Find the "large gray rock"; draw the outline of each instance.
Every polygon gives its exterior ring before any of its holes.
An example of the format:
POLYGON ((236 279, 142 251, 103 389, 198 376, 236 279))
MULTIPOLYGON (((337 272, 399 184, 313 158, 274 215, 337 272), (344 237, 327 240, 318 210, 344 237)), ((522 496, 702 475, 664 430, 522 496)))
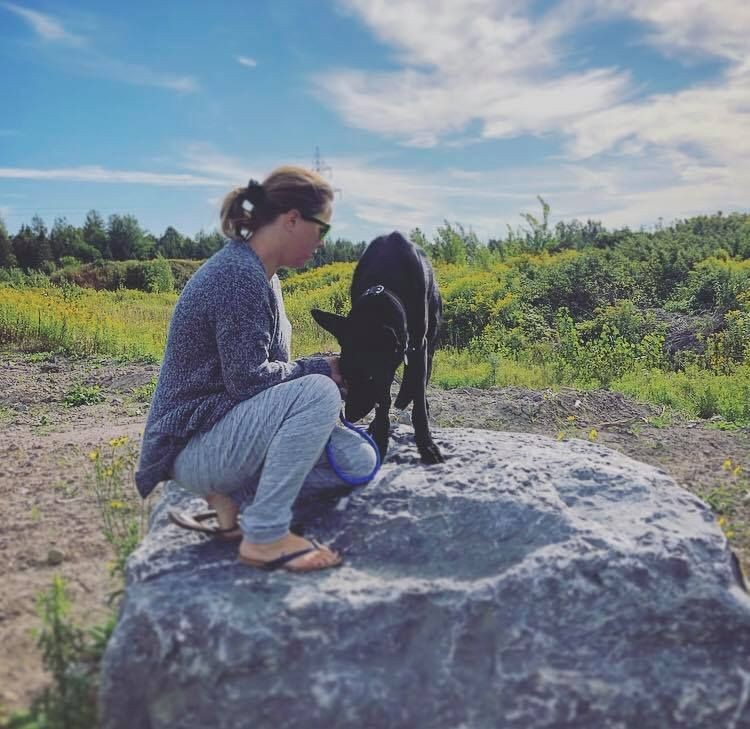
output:
POLYGON ((300 512, 308 532, 346 552, 344 568, 308 575, 262 572, 235 563, 236 547, 177 530, 166 521, 166 507, 178 503, 198 509, 202 504, 168 492, 154 515, 151 533, 129 562, 127 590, 119 624, 105 654, 101 692, 103 729, 304 728, 582 728, 750 727, 750 602, 724 537, 706 506, 660 471, 593 444, 580 441, 557 442, 545 437, 474 430, 442 429, 434 433, 447 463, 426 468, 418 464, 410 430, 400 425, 387 463, 374 483, 357 492, 343 509, 336 501, 300 512))

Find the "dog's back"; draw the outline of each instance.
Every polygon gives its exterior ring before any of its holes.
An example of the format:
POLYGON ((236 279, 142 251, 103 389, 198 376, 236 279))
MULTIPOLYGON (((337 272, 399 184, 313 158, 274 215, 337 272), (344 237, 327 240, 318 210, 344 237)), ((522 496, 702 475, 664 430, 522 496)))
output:
MULTIPOLYGON (((428 359, 427 380, 430 373, 442 312, 442 306, 432 267, 424 251, 396 231, 389 235, 376 238, 369 245, 360 259, 354 272, 351 289, 351 297, 353 302, 370 287, 381 284, 400 298, 406 310, 410 349, 414 352, 426 350, 428 359)), ((411 381, 408 366, 395 405, 399 408, 404 408, 413 400, 418 383, 411 381)))

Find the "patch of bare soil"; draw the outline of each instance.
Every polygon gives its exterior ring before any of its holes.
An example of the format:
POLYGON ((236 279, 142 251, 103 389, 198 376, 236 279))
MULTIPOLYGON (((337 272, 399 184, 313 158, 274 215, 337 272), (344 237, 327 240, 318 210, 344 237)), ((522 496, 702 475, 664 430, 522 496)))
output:
POLYGON ((0 352, 0 499, 3 505, 0 526, 0 573, 2 577, 0 605, 0 707, 7 711, 28 707, 33 694, 48 683, 31 630, 41 625, 36 613, 36 596, 49 587, 55 574, 66 578, 74 614, 82 625, 94 626, 109 614, 108 597, 117 586, 110 577, 109 564, 113 554, 102 533, 99 515, 88 487, 94 471, 87 455, 92 449, 124 434, 138 441, 145 422, 146 405, 135 401, 132 388, 147 384, 158 372, 157 365, 127 365, 57 358, 35 363, 23 355, 0 352), (62 400, 75 385, 100 386, 105 399, 97 404, 69 407, 62 400))
MULTIPOLYGON (((3 584, 0 599, 0 706, 9 711, 29 706, 32 695, 48 682, 30 631, 39 624, 35 609, 36 595, 47 588, 57 573, 67 579, 76 616, 87 626, 98 622, 110 611, 106 600, 115 587, 108 574, 112 553, 102 534, 98 512, 87 486, 94 472, 86 454, 122 434, 138 442, 145 422, 146 405, 134 399, 133 390, 148 383, 158 373, 158 366, 57 358, 41 361, 13 352, 0 353, 0 497, 4 506, 0 526, 0 567, 3 584), (75 385, 99 385, 105 398, 100 404, 68 407, 63 398, 75 385)), ((750 430, 727 432, 712 428, 710 423, 665 417, 659 409, 607 391, 532 391, 516 388, 482 390, 467 388, 449 391, 430 389, 431 418, 437 427, 471 427, 544 434, 553 437, 591 437, 638 460, 657 465, 690 490, 702 495, 733 478, 722 465, 729 458, 747 464, 750 448, 750 430)), ((750 555, 739 552, 747 574, 750 555)), ((395 419, 408 421, 407 413, 393 413, 395 419)))

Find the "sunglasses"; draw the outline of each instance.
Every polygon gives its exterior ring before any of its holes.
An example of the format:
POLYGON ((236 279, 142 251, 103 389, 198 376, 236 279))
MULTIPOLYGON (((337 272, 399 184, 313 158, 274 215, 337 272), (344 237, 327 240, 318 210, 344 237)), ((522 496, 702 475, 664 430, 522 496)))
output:
POLYGON ((331 228, 331 224, 321 220, 314 216, 308 216, 300 213, 301 217, 305 220, 317 224, 319 227, 319 239, 322 240, 326 237, 331 228))

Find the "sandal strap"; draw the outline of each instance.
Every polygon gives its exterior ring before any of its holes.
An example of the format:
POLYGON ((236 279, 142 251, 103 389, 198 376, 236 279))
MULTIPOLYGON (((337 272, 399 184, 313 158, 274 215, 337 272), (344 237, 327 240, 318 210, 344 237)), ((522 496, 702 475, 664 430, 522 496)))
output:
POLYGON ((261 563, 258 565, 261 569, 269 571, 275 570, 281 567, 299 557, 313 552, 318 551, 319 547, 311 547, 287 554, 273 560, 261 563))
MULTIPOLYGON (((218 518, 216 510, 209 510, 192 515, 192 517, 195 521, 200 523, 209 520, 218 518)), ((212 533, 218 534, 223 533, 236 531, 238 529, 238 525, 236 524, 232 527, 222 528, 218 526, 210 527, 212 533)))
POLYGON ((204 525, 203 522, 216 518, 216 510, 209 510, 192 515, 175 509, 168 510, 168 517, 173 524, 187 530, 194 531, 210 535, 219 535, 237 531, 238 525, 226 528, 222 528, 217 525, 204 525))

